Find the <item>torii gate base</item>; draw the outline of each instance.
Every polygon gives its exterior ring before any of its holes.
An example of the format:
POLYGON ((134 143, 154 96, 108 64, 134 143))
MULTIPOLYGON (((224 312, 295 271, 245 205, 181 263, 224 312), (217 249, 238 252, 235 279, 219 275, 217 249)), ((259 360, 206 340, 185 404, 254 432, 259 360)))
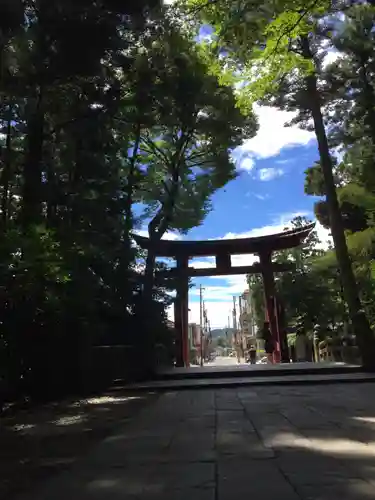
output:
MULTIPOLYGON (((188 317, 188 293, 189 277, 195 277, 261 273, 263 278, 265 302, 265 307, 274 345, 274 361, 279 362, 288 360, 285 331, 281 319, 282 306, 276 296, 274 273, 289 271, 294 268, 293 264, 280 264, 271 262, 273 252, 299 246, 315 226, 315 222, 305 226, 273 235, 251 238, 210 241, 175 241, 161 240, 156 243, 151 243, 149 239, 138 235, 133 235, 136 242, 144 249, 148 249, 153 245, 152 249, 157 257, 171 257, 176 259, 176 267, 166 272, 177 279, 176 292, 176 297, 174 305, 175 329, 177 334, 176 347, 176 366, 189 366, 188 317), (260 263, 252 266, 231 267, 231 255, 258 254, 260 263), (215 256, 216 264, 215 268, 196 269, 189 266, 189 259, 196 257, 208 257, 215 256)), ((167 275, 160 272, 157 276, 162 277, 167 275)))

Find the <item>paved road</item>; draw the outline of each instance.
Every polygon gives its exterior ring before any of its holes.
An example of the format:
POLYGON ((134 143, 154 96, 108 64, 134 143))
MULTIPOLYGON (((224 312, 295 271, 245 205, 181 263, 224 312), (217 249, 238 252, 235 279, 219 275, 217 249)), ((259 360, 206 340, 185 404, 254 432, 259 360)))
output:
POLYGON ((257 500, 343 500, 375 499, 375 383, 357 385, 301 386, 268 387, 232 390, 228 389, 172 392, 166 393, 141 413, 137 420, 124 425, 121 431, 103 441, 87 459, 70 471, 51 481, 36 495, 24 497, 24 500, 227 500, 250 498, 257 500))
MULTIPOLYGON (((227 366, 238 365, 237 358, 235 357, 224 357, 218 356, 213 362, 207 363, 207 366, 227 366)), ((248 365, 245 363, 241 363, 246 365, 248 365)))

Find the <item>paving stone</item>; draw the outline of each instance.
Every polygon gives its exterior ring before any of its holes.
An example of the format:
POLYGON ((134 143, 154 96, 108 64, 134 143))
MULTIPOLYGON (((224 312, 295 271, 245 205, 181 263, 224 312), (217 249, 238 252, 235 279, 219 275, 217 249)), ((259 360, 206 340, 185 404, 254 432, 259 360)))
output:
POLYGON ((172 448, 159 458, 158 462, 160 463, 177 462, 181 463, 214 462, 217 458, 217 451, 213 449, 214 450, 206 450, 208 449, 201 450, 199 447, 194 449, 190 448, 191 449, 186 450, 182 448, 172 448))
POLYGON ((256 459, 274 458, 274 454, 273 450, 266 448, 263 444, 257 437, 258 436, 239 432, 219 432, 217 436, 217 450, 219 455, 232 455, 236 457, 246 457, 256 459))
POLYGON ((199 431, 193 432, 190 428, 186 428, 186 430, 182 429, 176 434, 171 442, 171 446, 176 445, 187 446, 191 445, 198 444, 203 447, 204 446, 211 448, 214 446, 215 438, 215 429, 209 428, 205 430, 200 429, 199 431))
POLYGON ((191 489, 173 490, 164 490, 158 493, 154 492, 145 492, 142 496, 142 500, 216 500, 216 493, 215 488, 203 488, 205 489, 189 488, 191 489))
POLYGON ((316 486, 303 486, 305 487, 298 486, 297 489, 298 494, 305 500, 368 500, 375 498, 375 490, 373 486, 363 481, 357 480, 347 480, 346 482, 338 483, 331 485, 326 485, 318 487, 316 486))
MULTIPOLYGON (((286 471, 285 475, 288 479, 295 487, 302 486, 311 486, 315 487, 322 486, 328 486, 339 485, 347 482, 352 477, 344 467, 341 471, 317 468, 310 468, 298 466, 292 471, 286 471)), ((358 478, 356 474, 353 474, 354 478, 358 478)), ((280 469, 283 469, 282 465, 280 469)))
POLYGON ((183 422, 184 427, 186 425, 189 430, 195 432, 200 430, 200 429, 204 430, 209 429, 214 429, 216 424, 215 420, 215 413, 211 414, 206 414, 197 416, 193 416, 187 419, 183 422))
POLYGON ((102 443, 91 455, 88 459, 90 465, 98 467, 109 467, 122 465, 129 463, 141 463, 156 462, 162 459, 167 452, 171 439, 156 439, 143 440, 119 441, 108 442, 102 443))
POLYGON ((149 468, 134 468, 128 469, 120 468, 102 471, 98 470, 81 470, 64 474, 50 481, 37 493, 31 496, 25 496, 25 500, 109 500, 118 500, 122 499, 127 500, 134 500, 142 494, 145 488, 145 483, 150 474, 149 468))
POLYGON ((208 441, 206 440, 198 441, 200 440, 191 439, 185 443, 184 440, 175 441, 168 449, 160 461, 164 462, 168 461, 175 462, 173 461, 184 462, 206 462, 215 460, 216 454, 215 444, 213 439, 208 441))
POLYGON ((232 498, 234 494, 236 498, 247 497, 251 497, 258 500, 265 500, 278 498, 294 500, 299 500, 299 498, 291 485, 274 465, 269 462, 256 462, 245 460, 233 460, 225 462, 219 462, 218 469, 218 500, 226 500, 232 498))
POLYGON ((273 500, 277 499, 288 500, 301 500, 301 497, 293 490, 291 486, 286 483, 282 485, 278 484, 273 487, 266 483, 267 480, 258 480, 255 485, 246 483, 238 485, 236 482, 226 487, 219 487, 217 495, 217 500, 231 500, 243 497, 244 498, 252 498, 258 500, 273 500))
POLYGON ((177 463, 159 464, 152 473, 153 480, 160 481, 164 484, 165 489, 169 490, 213 488, 215 483, 215 463, 200 463, 195 463, 181 464, 177 463))

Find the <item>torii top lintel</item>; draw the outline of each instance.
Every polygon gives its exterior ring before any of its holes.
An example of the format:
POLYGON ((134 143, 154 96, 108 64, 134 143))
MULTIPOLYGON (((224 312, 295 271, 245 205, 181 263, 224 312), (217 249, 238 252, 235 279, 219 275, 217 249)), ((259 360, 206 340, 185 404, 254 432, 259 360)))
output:
POLYGON ((157 257, 194 257, 198 256, 205 257, 213 256, 219 254, 235 255, 270 252, 292 248, 299 246, 312 230, 315 226, 315 222, 305 226, 275 234, 257 237, 247 238, 216 240, 186 241, 180 241, 160 240, 156 242, 152 242, 149 238, 134 234, 134 239, 141 248, 146 249, 152 247, 157 257))

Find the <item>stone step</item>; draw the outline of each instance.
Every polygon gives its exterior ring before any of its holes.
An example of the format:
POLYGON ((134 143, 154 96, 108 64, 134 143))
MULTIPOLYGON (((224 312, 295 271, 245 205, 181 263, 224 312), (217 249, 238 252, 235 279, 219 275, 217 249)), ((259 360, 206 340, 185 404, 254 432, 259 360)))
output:
POLYGON ((330 374, 361 373, 364 371, 362 366, 336 362, 332 362, 310 363, 304 362, 302 363, 278 364, 277 365, 263 364, 250 365, 246 364, 224 366, 206 365, 202 367, 178 368, 170 368, 160 371, 157 376, 157 380, 173 380, 226 378, 260 377, 287 376, 302 374, 330 374))
POLYGON ((190 379, 158 380, 126 385, 125 390, 162 392, 180 390, 195 390, 204 389, 249 387, 270 386, 303 385, 334 384, 339 383, 360 383, 375 382, 375 374, 360 372, 353 372, 351 373, 312 373, 308 374, 304 373, 294 374, 290 374, 287 376, 277 374, 264 376, 248 377, 249 376, 227 378, 223 376, 220 378, 217 377, 213 378, 190 379))

